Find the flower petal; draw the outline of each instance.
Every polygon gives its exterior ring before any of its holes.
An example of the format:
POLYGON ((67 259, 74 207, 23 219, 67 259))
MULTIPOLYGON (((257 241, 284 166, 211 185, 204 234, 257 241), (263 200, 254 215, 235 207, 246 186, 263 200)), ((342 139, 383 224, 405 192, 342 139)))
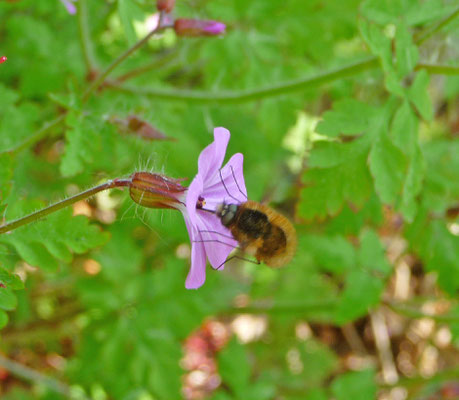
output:
POLYGON ((204 242, 205 252, 208 259, 213 268, 223 269, 224 264, 230 253, 233 250, 238 246, 238 242, 233 238, 229 229, 222 225, 218 217, 213 214, 202 212, 197 213, 200 222, 198 226, 199 235, 204 242))
POLYGON ((186 225, 190 238, 192 248, 191 255, 191 263, 190 270, 187 276, 185 284, 186 289, 196 289, 203 285, 205 281, 206 275, 206 254, 204 246, 204 243, 195 241, 196 235, 192 225, 191 224, 184 215, 186 225))
MULTIPOLYGON (((196 214, 196 204, 200 196, 203 191, 203 180, 200 174, 197 174, 189 186, 188 191, 186 197, 186 205, 189 221, 190 219, 191 226, 197 226, 198 220, 196 214)), ((191 239, 191 234, 190 237, 191 239)))
POLYGON ((203 182, 205 182, 214 176, 215 172, 221 168, 225 155, 230 136, 229 130, 220 127, 214 129, 214 141, 203 150, 200 155, 198 161, 198 175, 201 175, 203 182))
POLYGON ((201 194, 206 200, 207 208, 214 210, 218 204, 221 204, 222 202, 239 204, 247 201, 247 193, 243 173, 243 155, 240 153, 235 153, 221 170, 221 175, 217 172, 218 178, 208 185, 205 182, 203 193, 201 194))

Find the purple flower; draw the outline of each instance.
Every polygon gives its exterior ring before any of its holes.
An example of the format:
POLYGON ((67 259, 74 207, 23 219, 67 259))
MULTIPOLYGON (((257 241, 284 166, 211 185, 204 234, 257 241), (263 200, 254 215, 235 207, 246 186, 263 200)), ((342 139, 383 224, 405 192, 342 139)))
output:
POLYGON ((68 12, 68 13, 72 14, 72 15, 76 13, 76 7, 73 3, 77 2, 75 1, 77 0, 60 0, 66 8, 68 12))
POLYGON ((186 196, 186 210, 182 210, 192 245, 191 266, 185 285, 187 289, 196 289, 204 283, 206 274, 206 260, 208 259, 213 268, 223 269, 223 265, 229 254, 238 244, 229 231, 215 214, 204 210, 215 211, 218 205, 224 203, 239 204, 247 200, 245 184, 243 174, 243 157, 241 153, 234 154, 223 168, 221 168, 230 136, 229 131, 224 128, 214 128, 214 142, 209 145, 201 152, 198 162, 198 172, 188 189, 186 196))
POLYGON ((212 36, 219 35, 225 33, 226 25, 223 23, 218 21, 178 18, 174 23, 174 29, 177 35, 180 36, 196 37, 199 36, 212 36))
POLYGON ((137 172, 132 175, 128 184, 131 198, 137 203, 143 206, 153 208, 174 208, 182 212, 192 245, 191 260, 191 266, 185 285, 187 289, 197 289, 204 283, 206 275, 206 264, 207 258, 214 269, 222 269, 225 262, 230 252, 238 246, 229 229, 225 227, 215 213, 217 207, 223 203, 228 204, 239 204, 247 200, 246 189, 243 174, 243 157, 241 153, 234 154, 222 169, 222 165, 230 136, 229 131, 224 128, 214 128, 214 142, 209 145, 201 152, 198 162, 198 172, 188 188, 181 185, 180 181, 157 174, 146 172, 137 172))

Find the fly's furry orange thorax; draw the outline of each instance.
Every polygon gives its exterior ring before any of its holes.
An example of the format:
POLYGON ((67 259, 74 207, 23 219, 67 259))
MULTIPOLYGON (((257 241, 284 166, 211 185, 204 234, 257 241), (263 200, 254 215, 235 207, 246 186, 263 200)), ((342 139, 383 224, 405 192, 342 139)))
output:
POLYGON ((222 204, 217 209, 216 214, 221 220, 222 224, 229 228, 233 236, 239 243, 241 250, 255 257, 258 261, 262 262, 271 267, 280 267, 288 263, 292 258, 296 249, 297 244, 296 233, 294 227, 288 219, 271 208, 256 202, 250 200, 239 205, 233 204, 222 204))

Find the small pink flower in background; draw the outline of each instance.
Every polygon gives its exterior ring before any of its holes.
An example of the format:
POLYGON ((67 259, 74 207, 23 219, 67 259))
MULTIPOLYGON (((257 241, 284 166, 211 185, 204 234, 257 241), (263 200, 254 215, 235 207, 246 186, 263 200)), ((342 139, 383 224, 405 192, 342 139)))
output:
POLYGON ((74 13, 75 15, 77 10, 75 4, 76 2, 76 0, 60 0, 66 8, 69 13, 73 15, 74 13))
POLYGON ((223 34, 225 33, 226 25, 223 23, 218 21, 178 18, 174 23, 174 28, 177 35, 180 36, 194 37, 203 36, 213 36, 223 34))
POLYGON ((7 57, 6 56, 2 56, 1 58, 0 56, 0 64, 1 64, 7 61, 7 57))
POLYGON ((187 289, 197 289, 205 282, 207 258, 214 269, 221 269, 229 254, 238 244, 227 227, 223 225, 215 213, 217 206, 223 203, 239 204, 247 200, 246 189, 243 174, 243 157, 241 153, 234 154, 222 169, 222 166, 230 136, 229 131, 224 128, 214 128, 214 142, 209 145, 201 152, 198 162, 198 172, 188 188, 181 185, 180 181, 165 177, 161 175, 147 172, 139 172, 132 174, 130 182, 130 195, 135 202, 143 206, 153 208, 175 208, 182 212, 192 245, 191 260, 191 267, 187 277, 185 285, 187 289))

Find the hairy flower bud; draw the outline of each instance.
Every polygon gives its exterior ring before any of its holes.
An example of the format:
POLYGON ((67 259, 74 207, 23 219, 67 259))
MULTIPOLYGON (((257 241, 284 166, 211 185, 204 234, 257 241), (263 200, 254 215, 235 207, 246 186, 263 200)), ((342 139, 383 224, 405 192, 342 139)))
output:
POLYGON ((159 11, 163 11, 169 13, 172 11, 175 5, 175 0, 157 0, 157 8, 159 11))
POLYGON ((177 19, 174 23, 174 27, 175 31, 178 36, 196 37, 203 36, 213 36, 222 34, 225 32, 226 26, 223 22, 208 20, 186 19, 177 19))
POLYGON ((147 172, 136 172, 131 177, 131 181, 129 186, 130 190, 130 196, 134 202, 145 207, 152 208, 179 208, 179 205, 184 203, 186 187, 182 186, 179 181, 158 174, 147 172))

